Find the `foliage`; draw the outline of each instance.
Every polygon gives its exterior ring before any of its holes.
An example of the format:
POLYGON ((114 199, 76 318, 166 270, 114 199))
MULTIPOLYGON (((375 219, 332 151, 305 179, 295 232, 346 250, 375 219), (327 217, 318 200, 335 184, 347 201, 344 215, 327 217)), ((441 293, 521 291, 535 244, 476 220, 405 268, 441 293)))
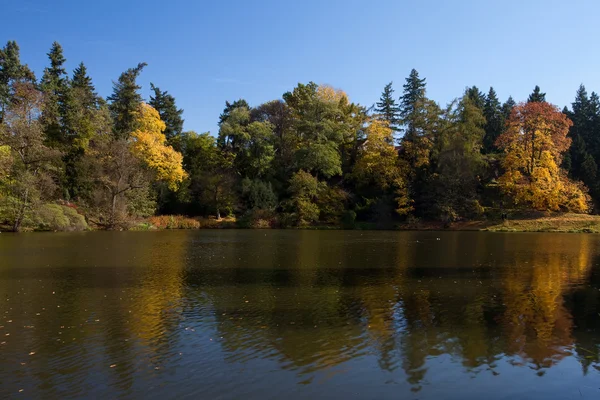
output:
POLYGON ((448 222, 481 218, 486 210, 502 210, 512 202, 524 209, 588 212, 590 194, 597 212, 600 208, 600 97, 580 87, 571 108, 562 112, 545 102, 546 96, 537 85, 526 103, 517 105, 511 96, 502 104, 493 87, 485 94, 476 86, 467 87, 462 97, 443 107, 428 97, 426 81, 414 68, 405 80, 400 98, 395 100, 391 82, 385 86, 377 104, 369 109, 352 101, 346 92, 326 84, 300 83, 277 99, 253 106, 243 99, 225 103, 216 135, 184 131, 183 113, 172 94, 151 84, 149 104, 144 103, 138 78, 146 64, 142 63, 123 72, 113 84, 113 93, 106 99, 99 96, 83 62, 69 75, 61 44, 54 42, 48 54, 49 62, 38 85, 32 72, 21 62, 18 45, 11 40, 0 51, 0 224, 11 229, 82 229, 81 214, 92 227, 108 229, 178 227, 204 227, 235 226, 254 227, 296 226, 393 227, 404 221, 439 221, 448 222), (145 218, 156 216, 154 226, 145 218), (174 216, 157 218, 166 213, 174 216))
POLYGON ((565 210, 585 213, 588 209, 588 197, 582 185, 570 181, 560 167, 562 156, 569 148, 571 141, 567 134, 572 122, 554 106, 544 102, 535 101, 519 105, 514 108, 508 123, 507 130, 497 139, 497 146, 504 150, 503 166, 506 172, 499 181, 503 191, 513 197, 516 203, 540 210, 565 210))
POLYGON ((176 190, 178 186, 187 176, 182 166, 183 158, 181 154, 177 152, 170 146, 166 145, 166 138, 163 132, 165 129, 165 123, 161 120, 157 111, 147 104, 143 103, 139 106, 136 116, 136 121, 137 129, 131 133, 131 151, 134 156, 139 158, 148 168, 154 172, 157 180, 166 182, 171 190, 176 190))

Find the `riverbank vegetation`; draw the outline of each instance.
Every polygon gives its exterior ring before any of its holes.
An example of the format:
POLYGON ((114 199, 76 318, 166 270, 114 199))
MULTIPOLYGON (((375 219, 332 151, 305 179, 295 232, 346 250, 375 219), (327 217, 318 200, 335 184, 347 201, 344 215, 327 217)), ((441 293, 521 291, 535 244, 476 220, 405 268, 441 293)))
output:
MULTIPOLYGON (((65 69, 65 58, 60 44, 54 42, 48 54, 49 62, 40 79, 20 60, 18 44, 10 40, 0 51, 0 226, 7 230, 156 229, 228 226, 259 228, 284 227, 402 227, 437 224, 446 227, 468 226, 469 221, 498 221, 515 212, 531 211, 581 214, 584 221, 596 218, 585 214, 598 211, 600 196, 600 101, 597 93, 588 94, 582 84, 570 108, 560 109, 546 101, 545 95, 537 85, 525 103, 517 103, 510 97, 502 104, 492 87, 485 93, 472 86, 450 104, 442 105, 427 97, 427 81, 412 69, 398 96, 390 82, 372 108, 354 103, 344 91, 325 85, 301 83, 278 99, 252 106, 242 99, 226 102, 216 135, 184 131, 183 111, 177 107, 174 96, 152 83, 150 99, 143 99, 136 81, 146 65, 142 63, 123 72, 113 84, 113 93, 105 99, 99 96, 83 62, 71 73, 65 69)), ((479 222, 482 227, 497 230, 492 222, 479 222)), ((517 229, 521 226, 510 221, 499 225, 517 229)))

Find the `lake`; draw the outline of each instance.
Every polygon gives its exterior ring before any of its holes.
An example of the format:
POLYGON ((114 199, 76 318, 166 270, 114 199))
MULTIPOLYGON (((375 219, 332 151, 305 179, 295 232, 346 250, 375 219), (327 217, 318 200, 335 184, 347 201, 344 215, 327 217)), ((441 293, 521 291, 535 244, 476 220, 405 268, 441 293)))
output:
POLYGON ((133 398, 285 399, 326 398, 365 399, 497 399, 600 398, 600 235, 582 234, 452 232, 403 232, 237 230, 54 233, 0 234, 0 398, 133 398))

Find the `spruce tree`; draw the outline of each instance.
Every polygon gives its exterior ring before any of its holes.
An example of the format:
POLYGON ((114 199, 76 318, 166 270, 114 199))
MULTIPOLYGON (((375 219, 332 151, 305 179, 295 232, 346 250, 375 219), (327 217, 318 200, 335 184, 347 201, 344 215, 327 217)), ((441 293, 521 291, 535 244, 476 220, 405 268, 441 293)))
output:
POLYGON ((540 87, 536 85, 533 92, 528 98, 528 103, 533 102, 545 102, 546 100, 546 93, 542 93, 540 87))
POLYGON ((166 128, 164 132, 169 144, 178 150, 180 150, 180 145, 179 140, 183 131, 183 125, 184 121, 182 118, 183 109, 178 109, 175 102, 175 98, 166 91, 162 91, 151 83, 151 88, 155 96, 151 95, 149 104, 158 111, 162 121, 166 124, 166 128))
POLYGON ((375 110, 379 117, 381 119, 387 122, 389 127, 394 131, 399 131, 400 115, 400 108, 396 102, 393 96, 394 90, 392 86, 392 81, 385 86, 381 96, 380 101, 376 103, 376 107, 375 110))
POLYGON ((495 143, 496 139, 504 130, 505 118, 500 101, 498 99, 495 90, 491 86, 488 93, 485 98, 485 102, 483 110, 486 121, 485 128, 485 133, 483 141, 483 153, 485 154, 493 152, 496 150, 495 143))
POLYGON ((502 112, 505 120, 508 120, 514 107, 516 106, 516 103, 512 97, 510 95, 506 102, 502 105, 502 112))
POLYGON ((472 104, 481 110, 483 110, 485 105, 485 102, 486 98, 484 93, 479 90, 476 86, 472 86, 466 90, 465 94, 470 100, 472 104))
POLYGON ((134 131, 136 122, 135 119, 135 114, 142 101, 142 98, 138 91, 141 88, 136 81, 139 75, 147 64, 145 63, 139 63, 135 68, 131 68, 121 74, 117 82, 113 82, 113 93, 106 99, 110 102, 109 107, 110 113, 113 120, 113 132, 116 139, 127 139, 132 131, 134 131))
POLYGON ((91 77, 87 73, 87 68, 82 61, 78 66, 73 72, 73 75, 71 83, 73 90, 77 91, 81 102, 83 106, 88 107, 96 107, 99 101, 99 98, 96 92, 91 77))
POLYGON ((62 47, 58 42, 54 42, 48 55, 50 62, 50 66, 45 69, 40 85, 41 89, 45 96, 45 101, 42 114, 42 122, 47 139, 51 146, 63 149, 68 146, 73 134, 72 128, 73 108, 73 102, 69 79, 64 66, 66 60, 64 56, 62 47))
POLYGON ((418 111, 420 106, 424 101, 426 97, 426 78, 420 79, 418 72, 413 68, 403 87, 403 94, 400 100, 400 114, 404 127, 404 133, 405 137, 410 138, 415 135, 415 124, 418 118, 418 111))
POLYGON ((11 89, 12 84, 17 81, 24 81, 35 82, 35 77, 33 73, 28 67, 27 65, 22 65, 20 61, 20 50, 18 44, 14 41, 8 41, 4 48, 0 49, 0 123, 2 123, 8 105, 12 96, 11 89))

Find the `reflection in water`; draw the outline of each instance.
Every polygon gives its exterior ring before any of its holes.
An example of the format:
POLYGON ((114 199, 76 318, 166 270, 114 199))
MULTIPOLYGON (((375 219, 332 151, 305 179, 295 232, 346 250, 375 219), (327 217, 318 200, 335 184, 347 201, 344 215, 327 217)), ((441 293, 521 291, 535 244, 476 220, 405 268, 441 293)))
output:
POLYGON ((406 394, 420 398, 464 398, 528 396, 533 398, 572 393, 594 396, 600 394, 596 382, 600 368, 599 237, 591 235, 395 232, 230 231, 3 235, 0 239, 0 365, 0 396, 17 396, 20 390, 32 397, 177 397, 185 395, 207 398, 341 396, 357 398, 388 398, 406 394))

